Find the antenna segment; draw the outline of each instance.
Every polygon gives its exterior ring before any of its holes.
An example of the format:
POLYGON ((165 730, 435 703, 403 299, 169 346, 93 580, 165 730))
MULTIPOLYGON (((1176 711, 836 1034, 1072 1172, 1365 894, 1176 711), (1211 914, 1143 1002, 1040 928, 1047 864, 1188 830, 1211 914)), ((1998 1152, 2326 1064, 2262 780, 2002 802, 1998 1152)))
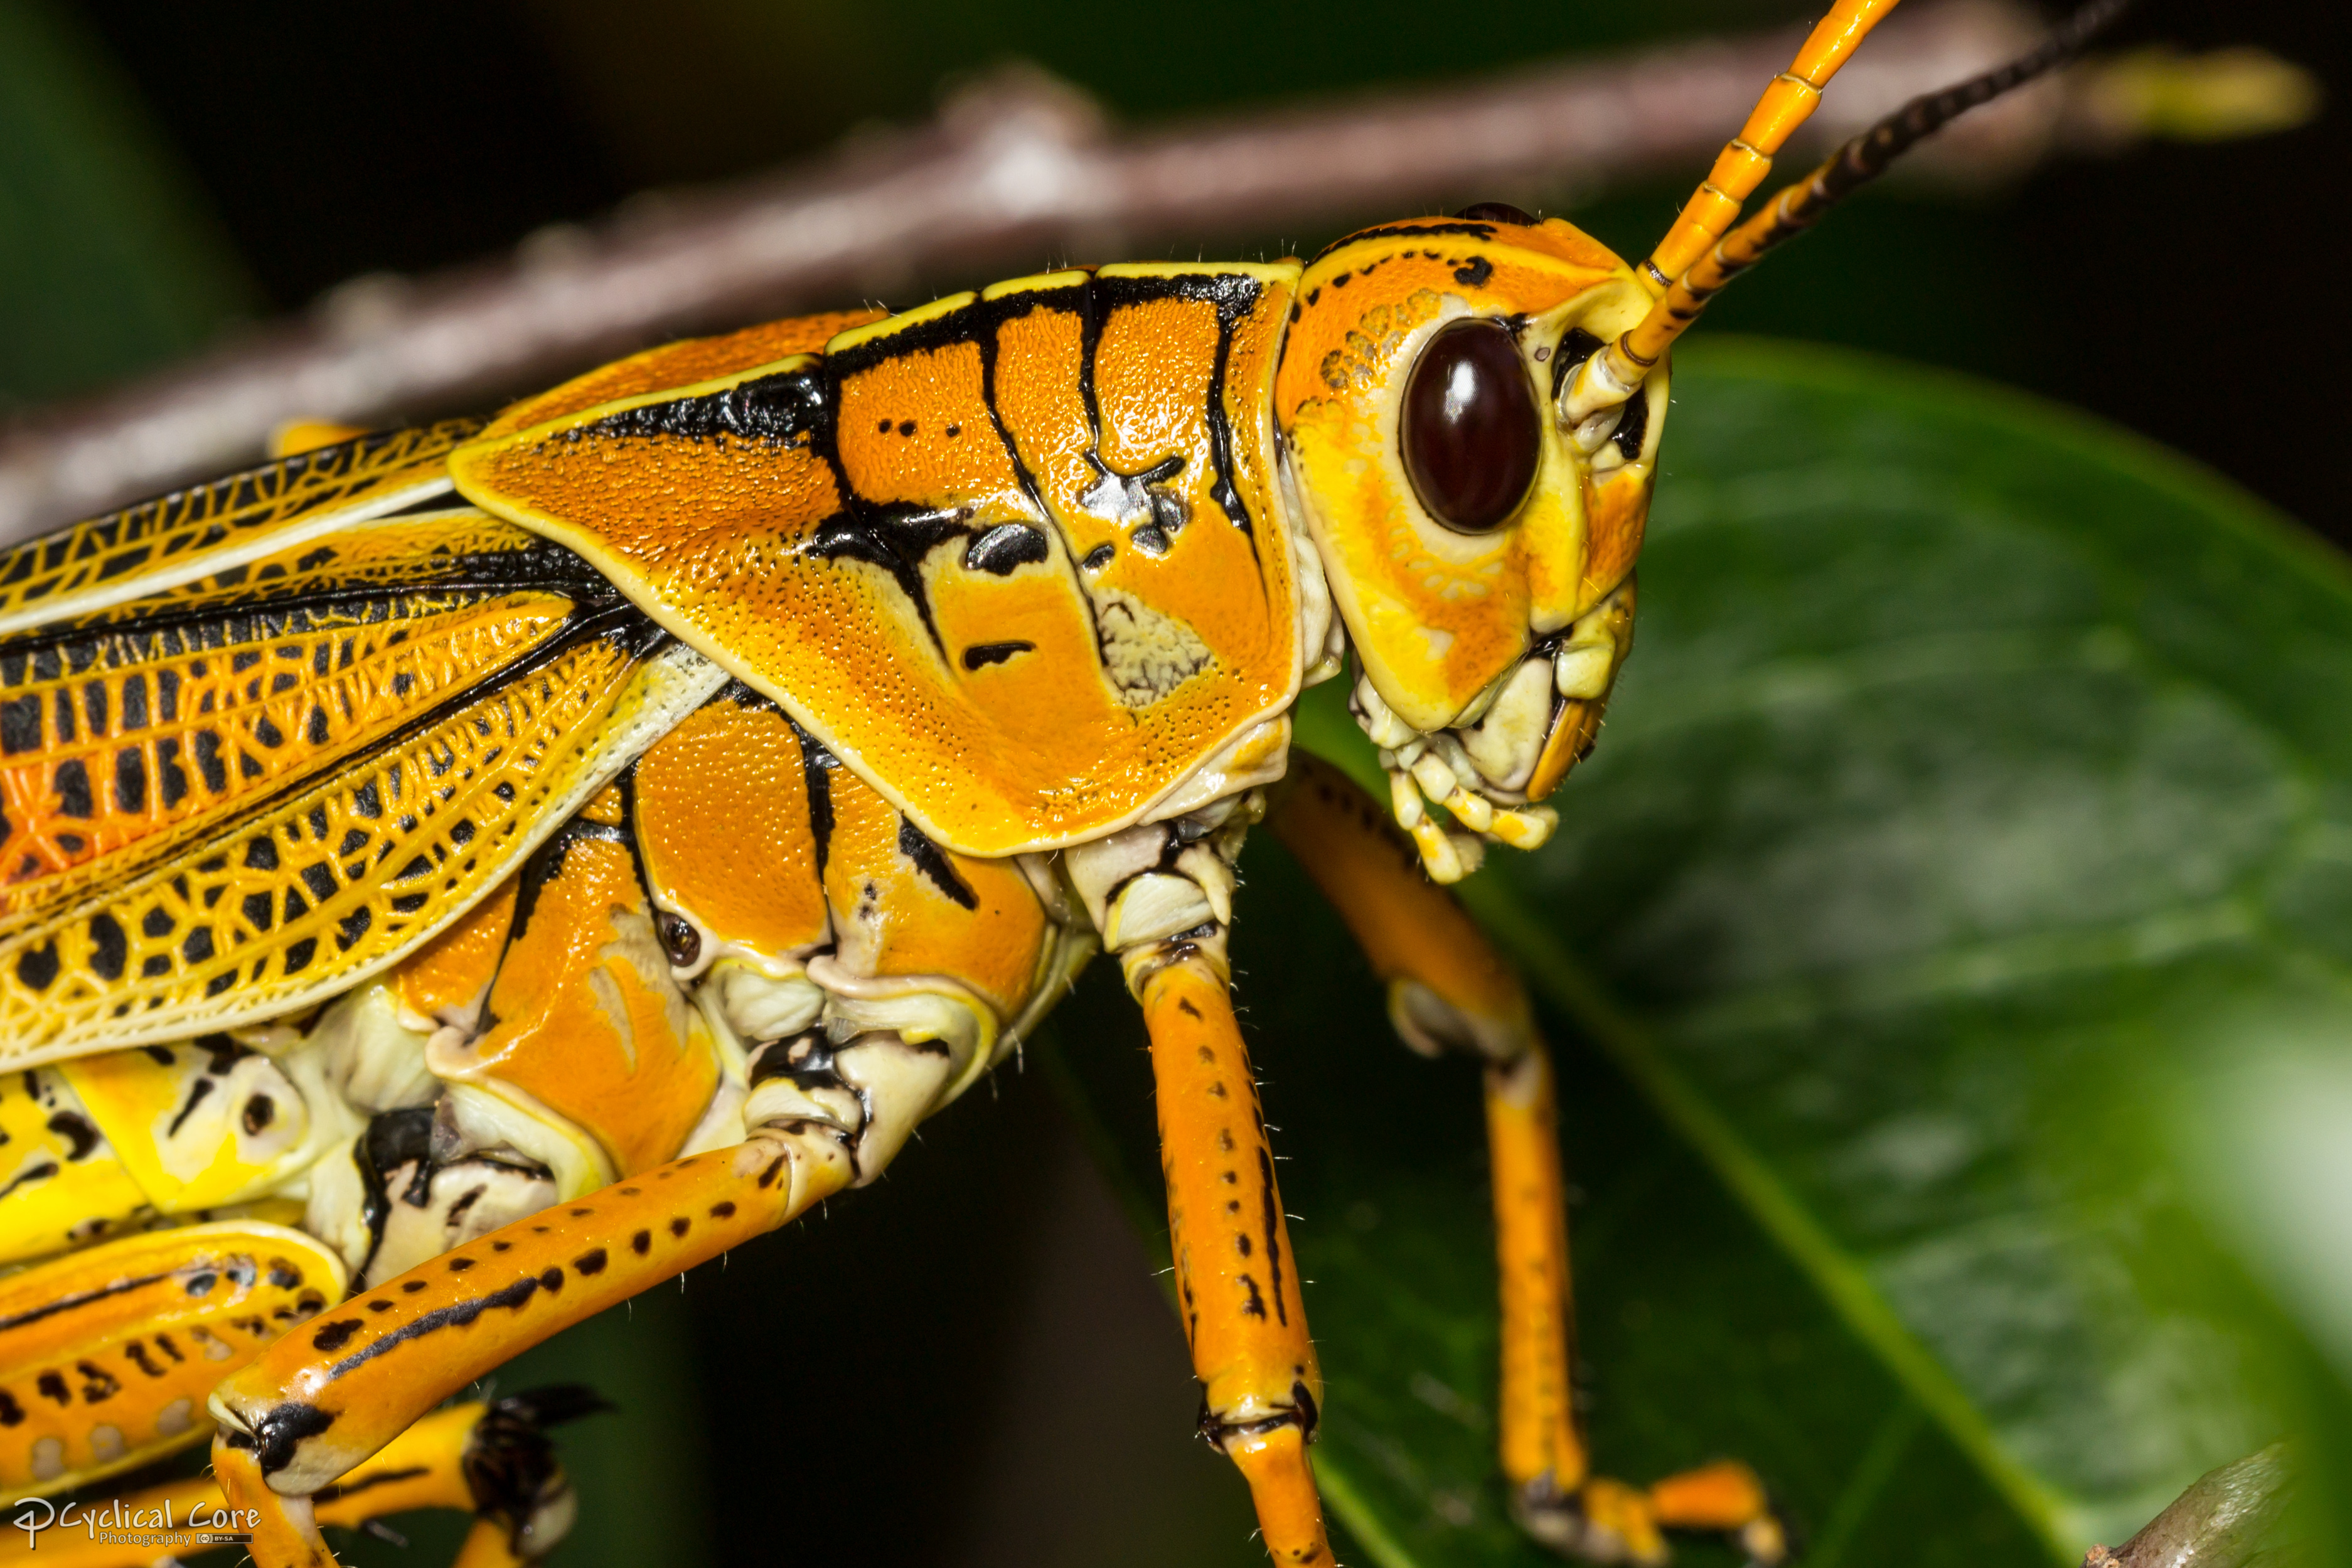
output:
MULTIPOLYGON (((1720 180, 1727 163, 1748 140, 1748 131, 1729 145, 1706 184, 1642 270, 1647 284, 1664 259, 1676 261, 1681 268, 1641 322, 1586 361, 1563 393, 1559 415, 1570 425, 1581 428, 1630 398, 1673 342, 1696 319, 1715 293, 1771 250, 1813 225, 1829 209, 1885 172, 1902 154, 1950 120, 2062 66, 2127 8, 2132 0, 2090 0, 2058 27, 2042 46, 2007 65, 1912 101, 1849 141, 1808 178, 1786 187, 1775 201, 1706 249, 1705 221, 1691 217, 1704 198, 1719 209, 1727 195, 1720 180)), ((1821 24, 1798 61, 1801 69, 1827 31, 1848 11, 1855 12, 1847 49, 1892 2, 1885 5, 1852 5, 1821 24)), ((1792 77, 1785 74, 1771 84, 1749 123, 1751 131, 1792 77)), ((1842 53, 1823 71, 1822 79, 1843 61, 1842 53)), ((1769 165, 1767 159, 1757 165, 1756 178, 1769 165)), ((1591 446, 1608 434, 1599 430, 1591 446)))

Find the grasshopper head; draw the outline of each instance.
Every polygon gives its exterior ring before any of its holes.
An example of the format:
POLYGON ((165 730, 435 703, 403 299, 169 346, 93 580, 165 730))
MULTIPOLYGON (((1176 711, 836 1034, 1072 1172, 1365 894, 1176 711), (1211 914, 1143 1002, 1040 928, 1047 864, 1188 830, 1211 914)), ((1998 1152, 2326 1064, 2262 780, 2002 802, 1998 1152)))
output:
POLYGON ((1368 229, 1331 246, 1305 270, 1276 382, 1276 412, 1294 490, 1362 672, 1351 704, 1391 771, 1399 821, 1414 833, 1432 873, 1449 881, 1475 866, 1486 837, 1533 849, 1556 820, 1539 802, 1591 745, 1615 671, 1631 642, 1633 579, 1668 397, 1663 365, 1633 401, 1577 430, 1563 424, 1557 396, 1583 359, 1640 319, 1652 302, 1624 263, 1569 225, 1485 205, 1453 219, 1423 219, 1368 229), (1449 833, 1423 811, 1424 798, 1441 803, 1457 826, 1449 833))

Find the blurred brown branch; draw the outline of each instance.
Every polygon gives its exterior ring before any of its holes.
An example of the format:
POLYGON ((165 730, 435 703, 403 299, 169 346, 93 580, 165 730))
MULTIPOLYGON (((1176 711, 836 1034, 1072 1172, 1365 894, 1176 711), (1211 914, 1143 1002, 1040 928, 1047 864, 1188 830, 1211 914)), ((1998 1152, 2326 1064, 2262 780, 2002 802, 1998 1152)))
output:
MULTIPOLYGON (((922 276, 1036 264, 1050 254, 1104 256, 1279 230, 1308 235, 1350 220, 1478 198, 1583 200, 1602 187, 1667 173, 1696 173, 1795 45, 1795 32, 1696 43, 1454 85, 1114 135, 1083 95, 1033 70, 1007 70, 957 95, 926 128, 854 140, 829 158, 723 190, 640 199, 598 227, 543 231, 506 259, 415 279, 372 276, 338 287, 304 318, 243 335, 186 366, 18 423, 0 442, 0 540, 15 539, 256 457, 273 429, 293 418, 377 424, 512 394, 652 341, 856 296, 903 290, 922 276)), ((2241 59, 2231 82, 2256 81, 2252 119, 2197 87, 2196 66, 2084 67, 1966 121, 1927 162, 1950 179, 2000 180, 2062 149, 2106 150, 2151 129, 2199 135, 2268 124, 2300 78, 2275 61, 2241 59)), ((1977 70, 2031 44, 2039 25, 2013 0, 1948 0, 1891 20, 1830 92, 1809 147, 1848 134, 1907 98, 1977 70)))
POLYGON ((2259 1560, 2267 1562, 2268 1534, 2280 1519, 2294 1488, 2294 1470, 2285 1444, 2281 1443, 2206 1474, 2121 1548, 2093 1547, 2081 1568, 2248 1568, 2259 1560))

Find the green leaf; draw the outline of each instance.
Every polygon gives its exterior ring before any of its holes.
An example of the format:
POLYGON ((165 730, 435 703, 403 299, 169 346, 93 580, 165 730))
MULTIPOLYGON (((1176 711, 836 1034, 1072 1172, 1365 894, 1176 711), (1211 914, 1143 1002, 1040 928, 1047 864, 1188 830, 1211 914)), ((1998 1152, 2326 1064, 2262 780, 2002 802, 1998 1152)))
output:
MULTIPOLYGON (((1559 837, 1531 858, 1498 852, 1465 897, 1527 970, 1560 1058, 1588 1419, 1600 1466, 1637 1481, 1727 1452, 1755 1462, 1811 1543, 1811 1565, 2073 1563, 2094 1541, 2119 1543, 2203 1472, 2299 1430, 2315 1475, 2352 1473, 2345 1458, 2352 1155, 2352 580, 2335 556, 2179 460, 2065 411, 1980 386, 1843 355, 1720 340, 1685 352, 1643 573, 1639 639, 1598 752, 1561 791, 1559 837)), ((1360 1559, 1392 1565, 1544 1562, 1507 1523, 1490 1456, 1495 1336, 1475 1077, 1397 1050, 1370 973, 1278 849, 1254 847, 1234 953, 1330 1396, 1318 1469, 1360 1559)), ((1136 1054, 1093 1046, 1066 1061, 1142 1195, 1152 1191, 1147 1083, 1136 1054)), ((1300 739, 1371 778, 1369 753, 1329 686, 1310 695, 1300 739)), ((1136 1037, 1115 987, 1089 987, 1060 1019, 1067 1038, 1136 1037)), ((2316 1562, 2342 1529, 2311 1499, 2316 1562)), ((1735 1560, 1696 1541, 1682 1562, 1735 1560)))

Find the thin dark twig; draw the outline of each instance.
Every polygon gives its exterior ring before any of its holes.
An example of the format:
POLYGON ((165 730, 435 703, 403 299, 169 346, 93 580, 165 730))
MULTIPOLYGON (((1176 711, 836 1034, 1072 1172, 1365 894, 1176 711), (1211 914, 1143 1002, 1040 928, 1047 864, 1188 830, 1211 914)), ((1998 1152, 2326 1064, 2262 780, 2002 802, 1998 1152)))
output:
MULTIPOLYGON (((1684 171, 1705 159, 1793 47, 1794 35, 1777 32, 1523 72, 1440 89, 1288 109, 1115 138, 1082 95, 1034 71, 1009 73, 950 102, 932 126, 847 148, 831 159, 714 193, 640 200, 605 225, 535 235, 509 259, 414 280, 376 277, 344 286, 305 319, 247 334, 199 360, 105 395, 21 420, 0 442, 0 544, 253 460, 276 427, 296 418, 374 425, 484 407, 656 340, 850 299, 908 292, 933 277, 963 281, 1057 256, 1098 258, 1276 231, 1306 237, 1402 211, 1447 209, 1481 198, 1572 203, 1609 184, 1684 171)), ((2013 0, 1948 0, 1896 16, 1845 73, 1815 125, 1822 144, 1930 85, 2013 54, 2037 29, 2013 0)), ((2110 145, 2132 134, 2100 121, 2095 93, 2027 94, 1977 121, 1948 165, 1994 178, 2029 166, 2059 144, 2110 145)))

